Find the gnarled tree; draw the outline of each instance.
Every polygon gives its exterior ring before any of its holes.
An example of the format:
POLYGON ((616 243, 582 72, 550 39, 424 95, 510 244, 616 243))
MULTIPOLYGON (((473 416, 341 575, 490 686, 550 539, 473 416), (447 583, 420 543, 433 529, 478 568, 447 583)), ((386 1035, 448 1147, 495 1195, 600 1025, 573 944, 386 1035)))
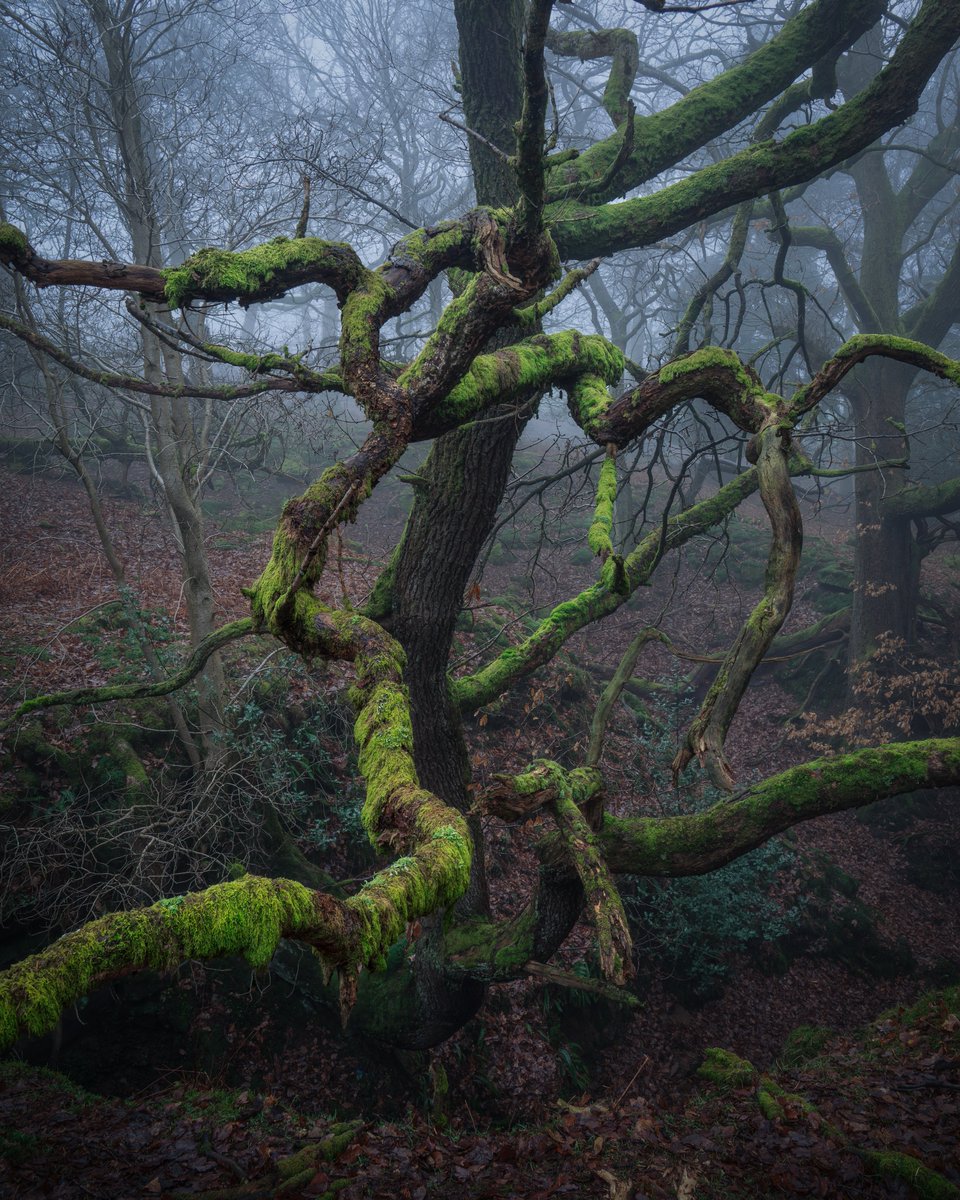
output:
MULTIPOLYGON (((681 875, 709 872, 800 821, 896 794, 960 783, 960 738, 867 748, 790 769, 699 815, 619 820, 603 812, 602 737, 610 690, 597 713, 587 758, 577 767, 539 759, 477 798, 479 810, 509 816, 546 809, 557 829, 541 846, 541 868, 526 906, 509 922, 490 919, 478 822, 468 811, 469 760, 460 719, 542 669, 576 631, 617 611, 670 551, 722 521, 746 497, 759 491, 773 530, 764 593, 729 650, 688 733, 677 766, 698 758, 718 785, 733 788, 724 740, 743 693, 789 612, 803 534, 791 478, 809 467, 793 440, 797 426, 853 367, 868 358, 896 359, 960 385, 960 364, 916 341, 876 333, 848 341, 793 395, 774 394, 734 352, 712 347, 681 356, 614 398, 624 367, 622 351, 602 337, 571 330, 537 332, 540 319, 560 304, 581 276, 562 274, 562 264, 652 244, 734 205, 834 169, 912 113, 932 73, 960 34, 960 8, 950 0, 925 0, 901 29, 890 61, 862 90, 790 132, 777 132, 799 90, 811 105, 831 96, 836 59, 884 15, 879 0, 813 0, 740 64, 704 81, 663 110, 638 115, 629 99, 635 61, 628 31, 573 44, 549 31, 553 0, 457 0, 459 83, 479 205, 456 218, 411 231, 373 268, 347 243, 299 234, 237 251, 202 248, 175 266, 49 259, 13 223, 0 227, 0 258, 36 286, 88 286, 134 295, 140 304, 180 311, 184 320, 161 330, 246 375, 235 387, 338 390, 353 398, 370 424, 358 451, 327 470, 279 516, 270 559, 249 589, 251 616, 225 636, 256 629, 306 657, 351 662, 360 770, 367 786, 362 822, 388 864, 346 900, 286 879, 249 877, 89 923, 0 975, 0 1041, 50 1027, 66 1004, 100 983, 132 971, 234 953, 265 965, 284 936, 311 945, 338 978, 343 1015, 401 1046, 424 1047, 445 1038, 475 1011, 488 984, 514 978, 556 952, 585 907, 594 920, 602 968, 612 988, 622 986, 632 970, 631 944, 614 882, 617 874, 681 875), (589 540, 602 563, 594 584, 549 611, 529 637, 462 678, 448 675, 453 628, 474 563, 495 518, 519 431, 546 389, 565 391, 573 421, 606 453, 589 540), (675 406, 695 398, 708 402, 748 438, 753 466, 710 498, 672 516, 625 554, 616 554, 610 533, 618 457, 675 406), (351 519, 411 444, 434 439, 405 532, 366 612, 331 607, 314 593, 334 530, 351 519), (323 369, 285 350, 264 354, 197 340, 189 323, 195 305, 266 303, 306 284, 325 285, 337 298, 341 324, 337 364, 323 369), (610 55, 614 66, 602 99, 617 131, 579 153, 548 136, 551 105, 544 50, 550 45, 560 54, 610 55), (407 362, 393 363, 381 350, 385 325, 411 308, 447 272, 456 286, 437 323, 407 362), (381 972, 388 951, 418 918, 421 931, 415 959, 402 971, 381 972), (763 137, 722 154, 716 141, 747 122, 761 125, 763 137)), ((154 395, 156 380, 97 370, 98 382, 154 395)), ((57 356, 43 335, 5 319, 5 328, 57 356)), ((671 21, 670 7, 647 6, 637 20, 671 21)), ((32 709, 75 698, 58 694, 29 702, 32 709)), ((62 365, 81 374, 92 369, 59 353, 62 365)))

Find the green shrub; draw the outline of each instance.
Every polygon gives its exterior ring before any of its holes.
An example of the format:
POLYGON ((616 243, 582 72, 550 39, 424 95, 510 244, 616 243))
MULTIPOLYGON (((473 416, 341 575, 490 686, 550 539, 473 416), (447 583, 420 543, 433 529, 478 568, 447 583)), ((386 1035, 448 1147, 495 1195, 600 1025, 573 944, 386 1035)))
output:
MULTIPOLYGON (((759 954, 791 933, 801 918, 799 906, 784 906, 773 894, 775 886, 785 874, 795 871, 796 855, 787 842, 776 839, 705 876, 668 879, 625 877, 620 887, 639 959, 638 968, 642 973, 645 959, 655 961, 668 977, 668 986, 687 1002, 699 1003, 719 993, 736 957, 746 952, 759 954)), ((666 725, 640 725, 642 747, 638 763, 650 789, 646 809, 666 816, 700 811, 726 798, 725 794, 702 782, 702 774, 691 766, 674 786, 669 768, 681 734, 694 713, 691 694, 679 694, 666 713, 666 725)))

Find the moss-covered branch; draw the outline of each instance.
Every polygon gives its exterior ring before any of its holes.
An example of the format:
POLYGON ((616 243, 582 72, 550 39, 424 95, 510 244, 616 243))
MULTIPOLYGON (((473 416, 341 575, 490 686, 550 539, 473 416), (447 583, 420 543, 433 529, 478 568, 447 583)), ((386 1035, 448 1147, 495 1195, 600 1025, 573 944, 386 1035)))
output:
POLYGON ((76 706, 164 696, 182 688, 197 676, 211 656, 233 641, 255 632, 253 620, 248 617, 224 625, 210 634, 198 644, 182 667, 168 678, 152 682, 144 681, 135 683, 108 685, 75 689, 33 697, 18 706, 10 718, 0 724, 1 730, 27 714, 58 705, 76 706))
POLYGON ((960 510, 960 477, 955 477, 936 485, 909 485, 895 495, 883 498, 880 504, 880 511, 883 517, 906 518, 921 518, 947 515, 960 510))
MULTIPOLYGON (((825 117, 779 140, 752 146, 651 195, 618 203, 595 205, 561 202, 547 209, 553 235, 563 258, 583 259, 657 241, 740 202, 805 181, 838 165, 914 113, 924 87, 960 33, 960 11, 951 0, 926 0, 891 59, 864 90, 825 117)), ((837 40, 825 43, 820 39, 841 5, 826 3, 807 6, 780 34, 733 72, 727 72, 648 121, 659 122, 658 137, 649 138, 646 126, 638 122, 635 151, 648 157, 640 173, 648 178, 674 163, 686 136, 681 130, 688 122, 697 147, 716 119, 727 129, 731 115, 739 111, 744 117, 788 86, 804 67, 796 68, 814 46, 819 59, 837 40), (748 74, 757 68, 757 56, 768 52, 777 57, 785 48, 784 36, 794 40, 803 25, 805 45, 785 52, 782 71, 758 71, 755 82, 765 96, 758 96, 748 74), (676 109, 689 103, 678 126, 676 109), (719 87, 725 98, 713 114, 711 105, 720 99, 719 87), (739 109, 749 96, 748 108, 739 109)), ((573 165, 560 169, 564 185, 573 167, 590 177, 599 173, 593 155, 616 153, 613 143, 584 153, 573 165)), ((872 24, 880 6, 869 3, 845 9, 842 26, 848 34, 857 23, 852 17, 854 7, 872 24)), ((621 191, 628 173, 623 172, 617 185, 621 191)), ((626 187, 641 181, 634 175, 626 187)))
POLYGON ((790 445, 789 428, 773 418, 758 435, 759 453, 757 465, 761 498, 770 520, 772 536, 766 571, 764 594, 748 618, 727 654, 674 763, 674 775, 679 774, 694 756, 700 760, 716 786, 732 791, 733 777, 723 752, 725 737, 754 671, 766 654, 790 610, 802 546, 802 519, 791 481, 789 466, 790 445))
POLYGON ((162 270, 164 285, 162 298, 171 309, 185 307, 195 300, 230 303, 237 302, 244 306, 273 299, 307 283, 321 283, 331 287, 341 302, 364 281, 368 273, 351 245, 308 237, 293 239, 281 237, 246 250, 233 252, 214 248, 202 248, 178 266, 162 270))
POLYGON ((599 964, 603 978, 622 986, 633 973, 632 943, 620 896, 612 880, 596 838, 579 807, 566 789, 558 785, 556 798, 552 806, 565 854, 581 882, 587 906, 597 934, 599 964))
POLYGON ((340 976, 344 1007, 349 1010, 359 967, 382 968, 387 950, 401 935, 410 921, 450 906, 468 886, 472 853, 470 834, 462 816, 420 787, 412 756, 412 731, 408 698, 402 681, 403 651, 378 625, 358 615, 326 609, 315 600, 313 618, 326 654, 354 661, 358 678, 353 697, 358 713, 355 728, 360 770, 367 784, 362 820, 375 847, 401 855, 346 902, 288 880, 249 877, 189 895, 162 900, 147 909, 108 915, 61 938, 47 949, 0 974, 0 1045, 7 1045, 21 1033, 41 1033, 54 1026, 65 1006, 104 982, 141 969, 166 970, 185 960, 242 955, 255 966, 267 965, 281 936, 307 941, 340 976))
POLYGON ((594 273, 602 260, 595 258, 583 267, 569 271, 554 290, 545 297, 526 307, 514 309, 512 315, 519 325, 528 327, 538 325, 544 316, 551 312, 585 280, 594 273))
POLYGON ((520 238, 528 242, 540 236, 545 194, 545 168, 544 159, 545 125, 549 93, 543 55, 554 0, 529 0, 521 57, 523 74, 523 102, 517 133, 515 164, 519 197, 517 208, 517 227, 520 238))
POLYGON ((311 590, 324 569, 329 535, 338 524, 355 519, 359 507, 374 485, 400 457, 407 444, 403 431, 376 425, 357 453, 327 469, 302 495, 286 502, 274 534, 270 560, 258 580, 248 592, 256 628, 273 633, 292 649, 308 655, 325 652, 314 621, 316 603, 311 590))
POLYGON ((421 440, 460 425, 479 415, 492 404, 507 404, 529 396, 530 392, 556 386, 572 393, 584 376, 597 379, 605 404, 610 403, 606 385, 618 382, 624 369, 624 355, 601 335, 585 335, 573 330, 550 335, 540 334, 493 353, 476 355, 464 376, 437 405, 418 416, 414 423, 411 440, 421 440))
POLYGON ((588 545, 591 551, 605 562, 613 553, 612 530, 617 487, 616 460, 614 454, 609 454, 602 464, 596 495, 594 515, 588 530, 588 545))
POLYGON ((872 1174, 904 1182, 920 1200, 958 1200, 960 1190, 942 1174, 929 1168, 912 1154, 889 1150, 879 1151, 858 1146, 840 1127, 824 1119, 814 1104, 801 1095, 789 1092, 770 1074, 758 1070, 750 1062, 727 1050, 714 1047, 707 1049, 705 1060, 697 1072, 700 1076, 722 1089, 755 1087, 757 1103, 766 1120, 781 1122, 788 1120, 788 1112, 792 1110, 806 1120, 813 1118, 816 1128, 838 1146, 843 1147, 863 1160, 872 1174))
MULTIPOLYGON (((228 347, 212 343, 204 343, 203 348, 206 353, 224 364, 240 368, 254 375, 260 375, 281 373, 289 378, 299 391, 321 392, 325 391, 346 392, 342 374, 335 370, 316 371, 307 366, 300 357, 274 353, 257 354, 233 350, 228 347)), ((286 378, 278 382, 287 383, 286 378)))
MULTIPOLYGON (((674 104, 637 122, 636 144, 625 171, 605 198, 612 198, 651 179, 751 116, 785 90, 824 55, 847 48, 879 18, 883 7, 877 0, 817 0, 784 24, 780 31, 740 64, 693 89, 674 104)), ((550 49, 584 58, 599 57, 604 47, 614 60, 608 88, 618 109, 624 109, 632 78, 625 78, 631 67, 636 72, 636 47, 631 55, 624 30, 551 35, 550 49)), ((588 185, 602 174, 617 150, 616 134, 584 151, 575 162, 556 170, 550 185, 560 187, 580 182, 588 185)), ((625 112, 614 118, 618 127, 625 118, 625 112)), ((604 107, 613 116, 605 94, 604 107)))
POLYGON ((960 738, 946 738, 868 748, 795 766, 699 813, 669 817, 616 818, 606 814, 599 834, 606 863, 613 872, 657 876, 702 875, 723 866, 795 825, 827 814, 866 805, 876 800, 924 789, 956 786, 960 781, 960 738))
POLYGON ((549 984, 573 990, 583 991, 631 1008, 639 1008, 642 1001, 632 992, 603 980, 564 970, 551 964, 540 963, 532 960, 523 965, 523 974, 531 976, 549 984))
POLYGON ((641 651, 652 639, 670 644, 665 635, 655 628, 645 628, 634 637, 604 690, 596 706, 591 722, 586 764, 596 769, 600 761, 606 729, 612 712, 624 689, 630 681, 641 651))
POLYGON ((611 403, 593 429, 583 428, 600 443, 613 443, 622 447, 643 437, 652 424, 680 404, 699 397, 730 418, 740 429, 756 434, 779 402, 779 397, 768 395, 756 373, 733 351, 722 347, 708 346, 671 361, 611 403))
POLYGON ((493 782, 478 793, 474 804, 475 811, 507 821, 526 820, 556 800, 561 791, 579 807, 586 805, 602 789, 602 779, 598 770, 589 767, 567 770, 550 760, 537 760, 525 771, 516 776, 498 775, 493 782))
POLYGON ((789 405, 791 415, 796 417, 815 408, 855 366, 871 357, 879 356, 907 363, 960 386, 960 362, 921 342, 893 335, 865 334, 848 339, 823 365, 809 383, 795 393, 789 405))
MULTIPOLYGON (((612 60, 602 99, 604 108, 616 129, 626 120, 630 94, 639 67, 639 52, 636 32, 625 28, 611 28, 599 30, 550 31, 546 41, 547 48, 558 56, 578 59, 582 62, 604 58, 612 60)), ((595 158, 601 154, 595 150, 595 158)))
POLYGON ((454 697, 464 711, 473 711, 496 698, 520 679, 549 662, 568 638, 587 625, 616 611, 632 592, 647 580, 665 552, 676 548, 720 523, 747 497, 757 490, 759 483, 756 468, 751 468, 722 488, 712 497, 667 520, 663 528, 647 535, 623 561, 622 581, 613 561, 605 563, 598 581, 575 597, 556 606, 540 623, 530 636, 517 646, 506 649, 495 659, 472 675, 452 681, 454 697))
POLYGON ((80 378, 104 387, 157 396, 198 398, 231 401, 274 391, 296 390, 299 386, 296 380, 271 378, 240 385, 199 385, 184 383, 164 383, 148 380, 136 375, 127 375, 90 366, 69 354, 60 346, 34 329, 0 312, 0 329, 4 329, 80 378))

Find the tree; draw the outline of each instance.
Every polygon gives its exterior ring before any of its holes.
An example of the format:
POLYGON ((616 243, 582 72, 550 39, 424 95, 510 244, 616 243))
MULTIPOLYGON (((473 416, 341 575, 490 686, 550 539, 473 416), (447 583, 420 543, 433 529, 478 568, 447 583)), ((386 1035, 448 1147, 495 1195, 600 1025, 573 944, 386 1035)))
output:
MULTIPOLYGON (((855 186, 860 218, 859 262, 831 229, 806 225, 790 230, 793 245, 813 247, 824 253, 840 289, 852 324, 862 333, 895 332, 939 348, 956 322, 954 294, 960 274, 960 252, 955 242, 937 239, 937 227, 949 222, 952 203, 944 194, 955 174, 960 136, 956 95, 950 95, 951 72, 943 73, 928 135, 917 149, 883 151, 883 142, 846 168, 855 186)), ((921 560, 938 542, 928 524, 960 508, 960 480, 954 478, 930 485, 909 446, 907 401, 919 373, 911 367, 878 359, 860 367, 846 383, 861 466, 868 468, 880 459, 908 464, 910 475, 893 466, 881 471, 865 469, 856 475, 857 529, 850 648, 852 662, 861 662, 873 653, 885 635, 910 644, 915 643, 921 560)), ((845 90, 853 91, 870 76, 870 59, 865 55, 842 73, 845 90)))
MULTIPOLYGON (((546 809, 557 828, 542 844, 540 872, 527 906, 509 922, 491 920, 461 718, 535 674, 575 632, 619 610, 669 552, 724 519, 745 497, 759 491, 773 530, 764 593, 730 649, 685 738, 675 769, 697 759, 718 785, 734 788, 723 742, 746 687, 789 613, 803 532, 790 475, 810 469, 792 437, 797 426, 861 361, 892 358, 960 385, 960 364, 918 341, 876 332, 848 340, 791 396, 776 394, 732 351, 712 346, 681 356, 613 399, 625 365, 622 351, 601 336, 538 329, 584 277, 585 267, 560 274, 560 265, 653 244, 731 207, 836 168, 907 117, 960 31, 960 10, 948 0, 924 0, 910 21, 897 15, 897 46, 887 65, 857 93, 830 110, 837 60, 884 15, 877 0, 814 0, 785 21, 763 7, 770 34, 743 62, 701 83, 666 108, 639 117, 629 101, 633 56, 616 54, 603 99, 618 128, 579 153, 547 135, 551 104, 545 58, 553 0, 457 0, 459 74, 478 208, 406 234, 374 269, 347 243, 300 235, 239 250, 200 249, 175 266, 50 259, 12 223, 0 227, 0 257, 24 278, 40 285, 93 286, 180 311, 183 344, 245 374, 238 387, 341 390, 363 409, 371 429, 357 452, 328 469, 279 516, 270 561, 249 590, 252 617, 204 640, 176 684, 228 638, 253 631, 274 636, 299 655, 352 662, 359 767, 367 785, 363 824, 389 865, 346 900, 287 879, 251 876, 97 920, 6 972, 0 980, 0 1037, 41 1031, 78 995, 119 974, 231 953, 266 965, 282 936, 306 941, 337 974, 343 1016, 402 1046, 431 1046, 474 1013, 486 987, 550 959, 585 907, 595 923, 601 969, 610 988, 620 989, 632 971, 630 937, 614 881, 615 874, 677 875, 709 872, 800 821, 901 793, 960 783, 960 741, 954 738, 867 748, 792 768, 696 816, 615 818, 603 812, 604 722, 648 632, 639 635, 596 710, 588 754, 576 764, 539 760, 473 798, 480 811, 509 818, 546 809), (602 564, 595 584, 549 611, 531 635, 466 677, 448 679, 451 634, 477 554, 494 521, 519 432, 544 390, 563 389, 575 422, 605 453, 588 542, 602 564), (670 517, 625 555, 616 554, 611 535, 618 456, 675 406, 698 397, 720 412, 749 439, 752 466, 713 496, 670 517), (414 505, 401 541, 365 612, 333 608, 313 595, 333 530, 351 519, 411 444, 434 439, 416 480, 414 505), (341 323, 338 363, 326 370, 285 349, 256 354, 198 337, 194 305, 269 302, 306 283, 325 285, 337 296, 341 323), (432 331, 401 365, 380 352, 387 323, 410 311, 447 272, 454 290, 432 331), (419 920, 416 956, 400 970, 382 973, 386 955, 419 920), (801 101, 818 106, 816 119, 776 138, 780 123, 801 101), (746 122, 763 136, 723 154, 716 141, 746 122)), ((151 395, 153 379, 97 370, 98 381, 151 395)), ((6 328, 65 362, 49 338, 5 320, 6 328)), ((99 690, 100 699, 164 690, 155 686, 99 690)), ((78 697, 60 695, 27 702, 20 713, 78 697)), ((641 21, 671 21, 670 9, 656 5, 641 21)))

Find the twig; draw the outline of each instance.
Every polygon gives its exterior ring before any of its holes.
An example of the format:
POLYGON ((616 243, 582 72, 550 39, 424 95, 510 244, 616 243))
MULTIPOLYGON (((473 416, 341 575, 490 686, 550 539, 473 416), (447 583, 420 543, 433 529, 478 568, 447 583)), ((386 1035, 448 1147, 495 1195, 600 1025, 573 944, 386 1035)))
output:
POLYGON ((510 162, 512 157, 481 134, 460 122, 449 116, 450 109, 438 114, 439 119, 465 133, 485 146, 503 160, 510 162))
POLYGON ((630 1080, 612 1106, 613 1109, 617 1109, 643 1069, 649 1064, 650 1060, 649 1055, 644 1056, 630 1080))

